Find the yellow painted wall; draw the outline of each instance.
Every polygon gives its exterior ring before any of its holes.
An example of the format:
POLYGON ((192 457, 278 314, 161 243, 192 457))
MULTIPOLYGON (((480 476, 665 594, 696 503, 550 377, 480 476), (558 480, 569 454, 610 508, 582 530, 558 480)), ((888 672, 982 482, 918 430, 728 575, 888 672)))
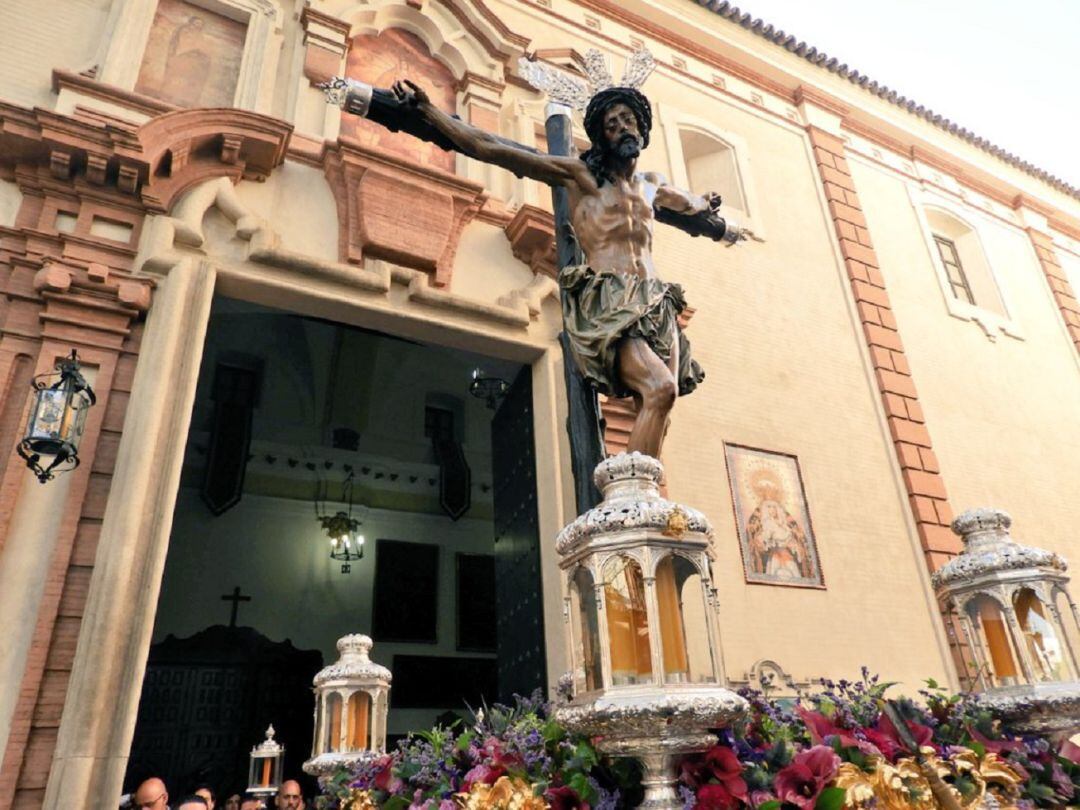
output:
POLYGON ((79 72, 91 67, 103 35, 111 0, 50 0, 49 4, 34 0, 5 0, 0 5, 0 30, 3 34, 3 46, 0 50, 0 99, 29 107, 38 106, 50 108, 55 97, 51 89, 51 74, 55 67, 79 72))
POLYGON ((1022 333, 1023 340, 1000 334, 992 342, 977 324, 950 316, 904 180, 867 162, 851 160, 852 169, 875 244, 951 503, 956 511, 978 506, 996 506, 1013 514, 1015 536, 1026 543, 1052 549, 1073 560, 1080 560, 1080 542, 1073 529, 1080 516, 1080 504, 1068 494, 1080 480, 1080 424, 1075 417, 1080 399, 1080 367, 1027 234, 1017 226, 986 215, 971 206, 960 208, 977 230, 1002 290, 1005 304, 1022 333))

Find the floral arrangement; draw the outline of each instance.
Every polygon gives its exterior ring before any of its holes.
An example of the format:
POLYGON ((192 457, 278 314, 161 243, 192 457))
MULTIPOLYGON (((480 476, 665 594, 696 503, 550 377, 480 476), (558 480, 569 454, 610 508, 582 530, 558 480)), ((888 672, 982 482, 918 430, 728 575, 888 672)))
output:
MULTIPOLYGON (((1080 748, 1067 742, 1058 751, 1044 738, 1011 736, 971 695, 953 695, 929 680, 919 699, 885 700, 890 685, 864 670, 860 681, 822 681, 820 691, 793 699, 770 698, 769 691, 741 690, 752 710, 741 724, 718 732, 719 744, 705 752, 685 757, 679 765, 679 790, 686 810, 753 808, 760 810, 902 810, 972 810, 976 808, 1057 808, 1080 802, 1080 748)), ((323 810, 497 810, 577 810, 610 810, 635 807, 641 800, 640 771, 632 760, 601 757, 590 739, 570 735, 550 717, 550 706, 536 693, 510 707, 496 705, 478 713, 470 727, 439 728, 408 738, 394 753, 325 779, 317 807, 323 810)))

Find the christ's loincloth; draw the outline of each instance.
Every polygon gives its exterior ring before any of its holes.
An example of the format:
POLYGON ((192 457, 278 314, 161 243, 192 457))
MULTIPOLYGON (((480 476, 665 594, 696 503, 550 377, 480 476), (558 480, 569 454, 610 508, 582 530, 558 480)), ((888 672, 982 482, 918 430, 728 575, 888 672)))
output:
POLYGON ((673 339, 679 341, 679 359, 677 379, 679 396, 690 393, 704 377, 704 371, 691 357, 690 346, 676 320, 687 304, 681 286, 656 279, 621 273, 598 273, 586 265, 565 267, 559 274, 559 284, 563 291, 564 326, 578 367, 584 377, 601 393, 619 398, 628 397, 633 393, 622 383, 617 371, 617 353, 620 341, 626 338, 643 338, 665 364, 669 363, 673 339))

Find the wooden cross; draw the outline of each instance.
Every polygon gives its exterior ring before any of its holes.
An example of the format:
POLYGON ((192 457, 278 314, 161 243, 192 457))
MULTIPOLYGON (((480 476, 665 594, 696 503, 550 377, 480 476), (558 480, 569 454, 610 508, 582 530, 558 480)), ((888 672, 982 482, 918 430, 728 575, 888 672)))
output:
POLYGON ((228 601, 232 602, 229 628, 235 628, 237 619, 238 609, 239 602, 251 602, 252 596, 241 596, 241 587, 235 586, 231 595, 222 595, 221 598, 224 601, 228 601))

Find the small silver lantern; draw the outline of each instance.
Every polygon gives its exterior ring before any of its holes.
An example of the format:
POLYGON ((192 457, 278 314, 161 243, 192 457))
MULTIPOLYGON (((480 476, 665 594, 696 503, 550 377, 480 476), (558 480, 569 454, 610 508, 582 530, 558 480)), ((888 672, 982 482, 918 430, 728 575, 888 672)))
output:
POLYGON ((572 731, 599 737, 598 748, 612 755, 636 757, 644 766, 645 807, 657 810, 683 807, 675 792, 674 761, 680 754, 704 750, 716 742, 709 729, 722 728, 745 713, 746 701, 724 687, 717 620, 717 594, 712 584, 710 547, 712 530, 703 513, 662 498, 658 487, 664 471, 658 460, 636 452, 613 456, 598 464, 593 478, 603 494, 603 501, 562 530, 556 541, 567 595, 564 610, 570 653, 573 700, 555 710, 555 718, 572 731))
POLYGON ((385 752, 389 690, 392 676, 388 669, 370 660, 369 654, 373 641, 366 635, 350 633, 337 641, 340 660, 318 672, 313 681, 316 695, 315 728, 312 756, 303 766, 305 772, 318 776, 326 776, 342 766, 350 766, 366 759, 372 759, 385 752))
POLYGON ((267 728, 265 740, 252 748, 250 755, 249 775, 247 792, 255 796, 266 797, 276 794, 280 786, 283 766, 284 746, 274 740, 275 731, 272 724, 267 728))
POLYGON ((56 374, 40 374, 32 383, 35 395, 24 437, 16 450, 42 484, 54 478, 55 473, 73 470, 79 465, 78 448, 85 426, 87 411, 96 401, 96 396, 82 374, 76 351, 72 350, 70 357, 57 363, 55 367, 59 377, 51 385, 47 382, 56 374), (47 467, 42 465, 42 456, 53 456, 47 467))
POLYGON ((962 629, 977 669, 971 686, 981 691, 981 700, 1017 732, 1061 736, 1080 730, 1080 683, 1076 644, 1080 634, 1080 616, 1067 590, 1067 562, 1054 552, 1021 545, 1010 537, 1011 517, 999 509, 982 508, 966 511, 953 520, 952 530, 964 539, 964 550, 932 576, 932 582, 940 600, 962 629))

